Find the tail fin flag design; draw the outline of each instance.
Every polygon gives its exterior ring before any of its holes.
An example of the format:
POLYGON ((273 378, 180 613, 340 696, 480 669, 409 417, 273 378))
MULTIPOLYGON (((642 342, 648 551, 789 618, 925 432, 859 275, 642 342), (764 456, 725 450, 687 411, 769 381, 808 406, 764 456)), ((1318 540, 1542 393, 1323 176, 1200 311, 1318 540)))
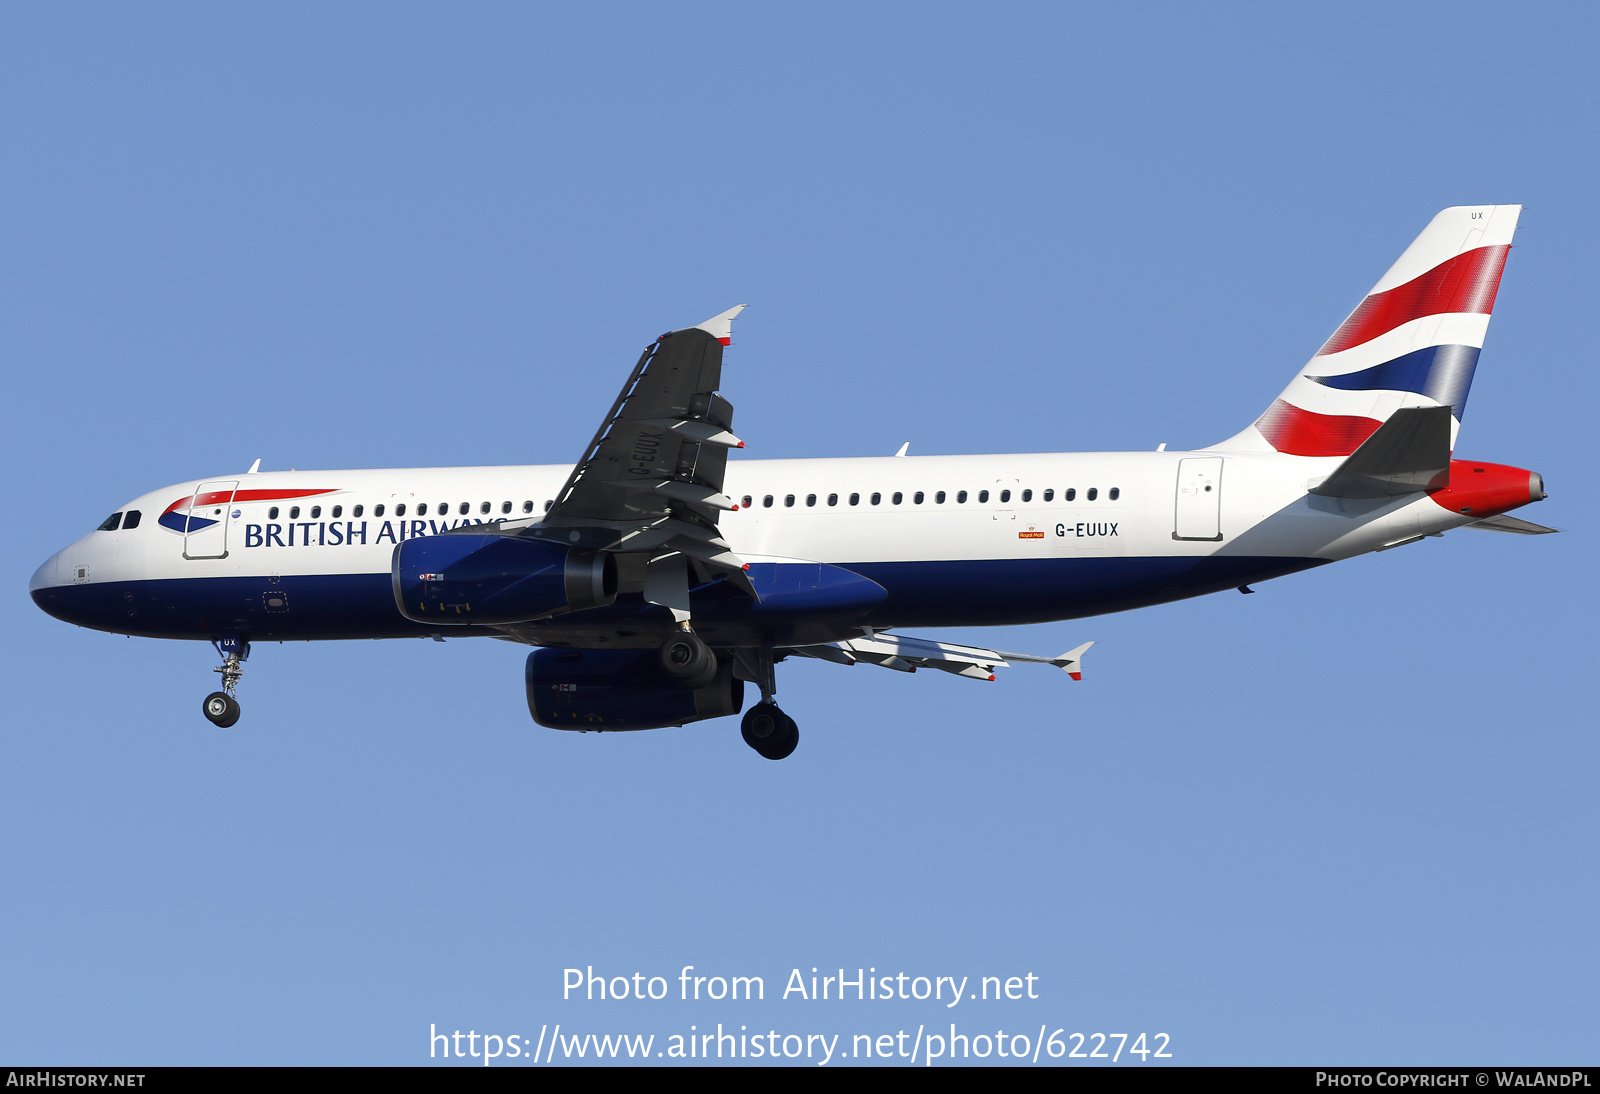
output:
POLYGON ((1406 407, 1450 406, 1452 443, 1462 415, 1521 208, 1517 205, 1454 207, 1440 211, 1254 425, 1213 448, 1222 451, 1274 451, 1303 456, 1348 456, 1396 411, 1406 407))

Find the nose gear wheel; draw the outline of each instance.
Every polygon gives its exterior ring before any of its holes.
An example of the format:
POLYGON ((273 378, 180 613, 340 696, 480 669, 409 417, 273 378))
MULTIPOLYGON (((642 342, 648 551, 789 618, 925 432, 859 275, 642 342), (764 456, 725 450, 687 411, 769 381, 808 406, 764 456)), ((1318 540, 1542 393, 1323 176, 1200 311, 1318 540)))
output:
POLYGON ((207 719, 220 728, 229 728, 237 722, 241 713, 240 705, 233 697, 222 692, 213 692, 204 699, 203 712, 207 719))
POLYGON ((214 667, 214 671, 222 675, 222 691, 213 692, 204 699, 202 709, 205 717, 215 725, 222 728, 230 727, 237 722, 241 714, 241 708, 235 696, 237 685, 243 674, 242 663, 248 658, 250 650, 249 643, 236 635, 223 635, 213 640, 213 644, 224 658, 224 664, 214 667))

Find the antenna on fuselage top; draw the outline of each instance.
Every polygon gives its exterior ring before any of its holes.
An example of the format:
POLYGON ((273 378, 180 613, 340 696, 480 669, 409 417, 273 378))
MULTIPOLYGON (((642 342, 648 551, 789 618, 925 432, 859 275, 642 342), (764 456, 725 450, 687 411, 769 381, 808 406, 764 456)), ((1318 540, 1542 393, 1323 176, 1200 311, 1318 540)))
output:
POLYGON ((261 461, 261 458, 257 458, 246 473, 249 474, 253 474, 258 473, 261 461))

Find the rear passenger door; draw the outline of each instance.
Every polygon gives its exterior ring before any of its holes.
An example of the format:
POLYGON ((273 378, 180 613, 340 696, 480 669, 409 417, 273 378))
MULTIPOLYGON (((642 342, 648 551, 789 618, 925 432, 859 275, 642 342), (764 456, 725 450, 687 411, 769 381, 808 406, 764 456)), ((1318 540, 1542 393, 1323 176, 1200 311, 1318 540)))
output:
POLYGON ((1221 541, 1220 514, 1221 481, 1223 461, 1220 457, 1190 458, 1180 460, 1176 490, 1174 540, 1221 541))

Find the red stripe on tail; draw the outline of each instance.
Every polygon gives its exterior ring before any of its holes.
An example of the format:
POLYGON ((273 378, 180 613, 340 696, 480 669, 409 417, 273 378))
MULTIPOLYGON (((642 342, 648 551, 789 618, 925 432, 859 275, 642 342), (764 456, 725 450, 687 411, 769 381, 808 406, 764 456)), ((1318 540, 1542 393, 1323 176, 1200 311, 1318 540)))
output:
POLYGON ((1409 282, 1367 297, 1318 351, 1317 356, 1335 353, 1369 341, 1405 323, 1424 316, 1453 313, 1491 314, 1510 245, 1494 245, 1470 250, 1444 262, 1409 282))
POLYGON ((1344 456, 1354 452, 1382 423, 1377 420, 1360 416, 1325 415, 1308 411, 1278 399, 1256 423, 1256 427, 1273 447, 1281 452, 1304 456, 1344 456))

